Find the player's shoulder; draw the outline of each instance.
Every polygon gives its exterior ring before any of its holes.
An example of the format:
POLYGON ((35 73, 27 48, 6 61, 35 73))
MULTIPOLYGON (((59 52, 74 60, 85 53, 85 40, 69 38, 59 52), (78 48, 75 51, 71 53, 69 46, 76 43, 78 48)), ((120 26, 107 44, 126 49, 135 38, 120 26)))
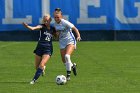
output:
POLYGON ((45 24, 40 24, 37 26, 41 26, 41 28, 45 27, 45 24))
POLYGON ((68 20, 62 19, 61 20, 61 24, 63 25, 67 25, 71 24, 68 20))
POLYGON ((63 19, 61 19, 62 24, 67 26, 71 28, 72 27, 75 25, 67 20, 63 19))
POLYGON ((68 23, 69 21, 65 19, 61 19, 61 22, 64 23, 68 23))

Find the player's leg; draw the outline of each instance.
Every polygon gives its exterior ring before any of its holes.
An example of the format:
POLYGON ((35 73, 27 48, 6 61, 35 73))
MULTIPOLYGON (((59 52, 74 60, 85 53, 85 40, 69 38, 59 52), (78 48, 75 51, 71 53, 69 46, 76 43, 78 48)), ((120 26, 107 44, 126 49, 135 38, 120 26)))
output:
POLYGON ((67 63, 67 61, 65 59, 66 50, 64 49, 62 49, 60 50, 61 56, 62 61, 66 67, 67 75, 67 80, 70 80, 70 75, 71 71, 69 69, 69 65, 68 67, 69 63, 67 63))
MULTIPOLYGON (((35 56, 35 66, 36 72, 38 68, 41 61, 42 57, 37 55, 36 53, 35 56)), ((30 83, 30 84, 34 84, 35 82, 33 79, 30 83)))
POLYGON ((67 80, 69 80, 70 80, 70 75, 71 71, 69 71, 68 63, 66 62, 65 58, 66 50, 64 49, 62 49, 60 50, 61 56, 62 61, 66 67, 67 75, 67 80), (69 78, 69 79, 68 79, 68 78, 69 78))
POLYGON ((29 84, 34 84, 35 82, 39 77, 41 75, 44 68, 44 67, 50 58, 50 55, 48 54, 46 54, 42 56, 42 59, 36 72, 32 81, 32 82, 34 82, 29 84))
POLYGON ((61 57, 63 63, 65 64, 66 63, 65 60, 65 56, 66 50, 64 49, 60 49, 61 57))
MULTIPOLYGON (((35 55, 35 69, 37 70, 42 59, 42 57, 37 55, 35 55)), ((45 74, 45 70, 46 66, 45 65, 43 69, 42 76, 46 75, 45 74)))
POLYGON ((35 55, 35 69, 37 70, 41 61, 42 57, 37 55, 35 55))
POLYGON ((69 44, 66 48, 66 53, 65 57, 68 61, 69 59, 70 64, 71 62, 71 67, 74 75, 76 76, 77 75, 76 64, 77 63, 72 63, 71 61, 71 57, 70 59, 71 55, 75 49, 75 45, 71 44, 69 44), (67 56, 66 57, 66 55, 67 55, 67 56))
POLYGON ((48 54, 44 54, 42 57, 41 64, 40 62, 39 68, 44 69, 44 67, 50 58, 50 55, 48 54))
POLYGON ((76 47, 72 44, 70 44, 66 46, 65 57, 66 64, 67 72, 67 80, 70 80, 71 68, 73 65, 71 61, 71 57, 70 59, 72 52, 73 54, 73 52, 75 48, 76 47))

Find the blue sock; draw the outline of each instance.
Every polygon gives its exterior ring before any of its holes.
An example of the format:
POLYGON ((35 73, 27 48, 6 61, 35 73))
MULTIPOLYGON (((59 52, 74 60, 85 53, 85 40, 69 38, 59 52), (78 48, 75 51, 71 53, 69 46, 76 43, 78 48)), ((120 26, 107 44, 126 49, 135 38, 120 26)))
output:
POLYGON ((38 68, 34 76, 33 80, 35 80, 36 81, 42 73, 43 70, 39 68, 38 68))

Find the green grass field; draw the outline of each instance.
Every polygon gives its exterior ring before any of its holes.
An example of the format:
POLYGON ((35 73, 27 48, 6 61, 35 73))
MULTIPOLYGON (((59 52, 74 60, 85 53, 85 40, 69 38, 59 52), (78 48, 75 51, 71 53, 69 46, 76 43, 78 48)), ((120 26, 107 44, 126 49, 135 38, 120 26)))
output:
POLYGON ((54 42, 54 53, 52 57, 49 61, 46 68, 46 74, 43 78, 42 75, 38 80, 38 82, 34 85, 30 85, 29 83, 33 76, 35 71, 34 66, 34 55, 32 52, 36 46, 36 42, 0 42, 0 93, 140 93, 140 42, 109 42, 105 41, 107 42, 79 42, 77 46, 77 49, 72 56, 72 61, 77 63, 78 67, 78 75, 75 77, 72 73, 71 77, 71 81, 67 82, 67 84, 65 85, 56 85, 55 81, 55 77, 60 74, 66 74, 65 72, 65 68, 61 61, 58 42, 54 42))

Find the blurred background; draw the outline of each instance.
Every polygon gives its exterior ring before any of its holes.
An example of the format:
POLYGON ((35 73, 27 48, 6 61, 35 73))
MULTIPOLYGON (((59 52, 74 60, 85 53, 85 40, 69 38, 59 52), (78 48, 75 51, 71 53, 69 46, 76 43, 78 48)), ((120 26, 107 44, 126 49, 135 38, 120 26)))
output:
MULTIPOLYGON (((25 22, 32 26, 35 26, 41 23, 41 19, 42 17, 45 13, 49 13, 52 17, 53 19, 53 13, 54 9, 59 7, 62 11, 65 18, 74 24, 79 30, 83 41, 116 41, 125 40, 123 41, 130 40, 140 40, 140 0, 0 0, 0 41, 34 41, 38 40, 39 35, 39 31, 28 31, 27 29, 23 27, 22 22, 25 22)), ((52 26, 54 22, 55 21, 52 21, 52 26)))

